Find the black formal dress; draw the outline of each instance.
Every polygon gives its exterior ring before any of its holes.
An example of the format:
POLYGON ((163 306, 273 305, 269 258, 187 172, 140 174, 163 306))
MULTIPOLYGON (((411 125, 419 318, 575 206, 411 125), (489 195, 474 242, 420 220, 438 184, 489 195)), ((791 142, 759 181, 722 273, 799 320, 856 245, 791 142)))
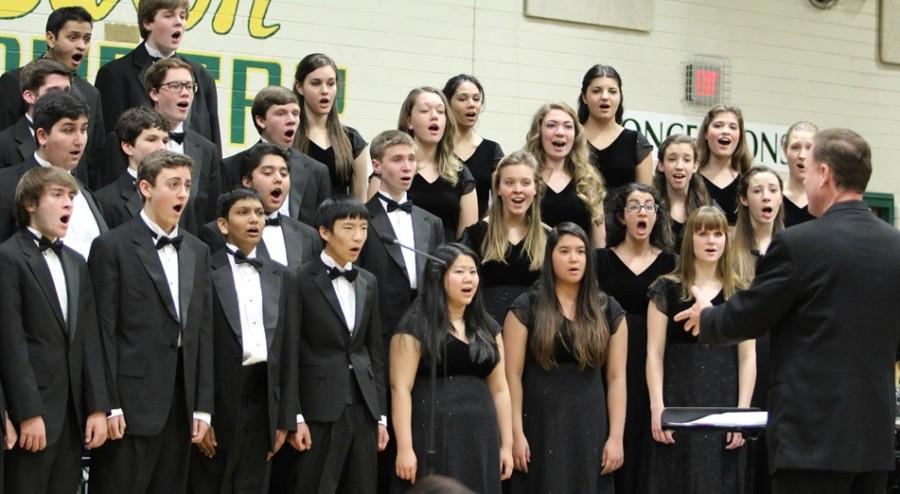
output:
POLYGON ((685 224, 672 219, 671 224, 674 240, 673 251, 676 255, 680 255, 682 245, 684 237, 685 224))
POLYGON ((813 215, 808 212, 808 205, 801 207, 798 206, 786 196, 784 196, 783 205, 785 210, 784 221, 784 226, 788 227, 815 219, 813 215))
POLYGON ((587 206, 576 194, 576 186, 574 178, 559 193, 549 186, 545 187, 545 194, 541 201, 541 214, 543 222, 552 228, 561 223, 567 221, 573 222, 582 228, 590 239, 592 229, 593 219, 590 211, 587 206))
MULTIPOLYGON (((612 493, 614 489, 612 475, 601 476, 603 451, 608 435, 608 420, 604 372, 602 367, 581 369, 571 349, 572 336, 568 323, 565 319, 555 345, 556 367, 546 370, 537 363, 529 343, 522 377, 523 393, 523 429, 532 455, 527 474, 515 470, 510 483, 510 494, 569 493, 612 493)), ((534 333, 535 307, 538 295, 536 290, 530 290, 516 299, 510 310, 528 330, 529 340, 534 333)), ((625 313, 619 304, 610 296, 606 316, 611 334, 615 332, 625 313)))
MULTIPOLYGON (((501 493, 500 470, 500 438, 496 410, 486 379, 499 363, 497 358, 479 362, 471 357, 468 344, 451 335, 446 337, 443 356, 436 369, 434 416, 435 460, 434 473, 455 478, 476 492, 484 494, 497 494, 501 493)), ((417 460, 417 479, 424 477, 431 465, 427 465, 427 456, 431 399, 430 358, 423 356, 420 360, 412 392, 412 407, 411 428, 413 445, 417 460)), ((399 323, 398 331, 421 339, 412 328, 414 312, 410 310, 399 323)), ((410 483, 395 477, 391 492, 399 494, 408 491, 410 483)), ((495 336, 500 333, 501 328, 491 320, 490 333, 495 336)))
POLYGON ((503 152, 499 144, 493 141, 486 139, 482 139, 482 141, 475 149, 472 155, 468 158, 462 161, 468 168, 472 174, 476 182, 476 189, 478 200, 478 214, 479 220, 486 215, 491 191, 491 183, 492 175, 499 162, 504 157, 503 152))
POLYGON ((652 152, 653 146, 642 133, 629 129, 623 129, 613 142, 604 149, 598 149, 589 142, 590 160, 604 180, 607 190, 610 194, 620 187, 636 181, 636 167, 652 152))
POLYGON ((740 180, 740 176, 735 177, 733 181, 724 188, 720 188, 711 181, 701 174, 703 180, 707 189, 712 204, 720 208, 725 214, 729 225, 735 225, 737 219, 738 187, 740 180))
POLYGON ((597 275, 601 289, 620 303, 625 311, 628 330, 627 389, 627 410, 623 443, 626 461, 615 474, 617 492, 636 492, 639 479, 648 472, 649 452, 647 446, 651 438, 649 426, 650 422, 649 397, 647 389, 646 370, 648 288, 659 276, 670 273, 675 267, 676 256, 664 251, 641 273, 634 273, 611 249, 597 249, 596 254, 597 275))
POLYGON ((442 220, 446 241, 455 241, 457 237, 457 231, 460 215, 460 197, 473 191, 475 187, 475 180, 468 168, 464 165, 459 173, 456 185, 452 185, 442 177, 439 177, 431 183, 417 173, 408 192, 408 197, 418 206, 433 214, 442 220))
MULTIPOLYGON (((504 262, 494 260, 482 263, 479 274, 480 285, 486 310, 498 323, 502 325, 506 316, 507 308, 517 297, 529 289, 538 280, 541 270, 533 271, 529 269, 531 260, 524 250, 525 239, 522 239, 518 244, 508 243, 504 262)), ((460 241, 470 247, 482 257, 482 244, 487 233, 488 225, 487 221, 480 221, 465 230, 460 241)))
MULTIPOLYGON (((681 284, 668 278, 660 278, 649 288, 651 301, 668 319, 663 367, 663 398, 665 407, 735 407, 738 400, 738 372, 737 351, 735 345, 711 348, 699 345, 697 338, 684 331, 684 322, 674 322, 674 315, 692 306, 695 300, 681 300, 681 284)), ((657 493, 741 493, 743 483, 742 454, 744 449, 725 450, 726 436, 725 432, 674 433, 675 444, 667 445, 651 440, 649 469, 646 492, 657 493)), ((711 302, 718 305, 725 301, 721 291, 711 302)))
MULTIPOLYGON (((328 169, 332 191, 332 197, 348 197, 352 195, 353 173, 353 168, 350 169, 350 176, 345 179, 338 174, 336 166, 336 160, 333 145, 326 149, 321 148, 313 141, 309 139, 307 153, 309 157, 325 165, 328 169)), ((355 160, 367 145, 363 137, 352 127, 344 126, 344 131, 350 142, 352 155, 355 160)))

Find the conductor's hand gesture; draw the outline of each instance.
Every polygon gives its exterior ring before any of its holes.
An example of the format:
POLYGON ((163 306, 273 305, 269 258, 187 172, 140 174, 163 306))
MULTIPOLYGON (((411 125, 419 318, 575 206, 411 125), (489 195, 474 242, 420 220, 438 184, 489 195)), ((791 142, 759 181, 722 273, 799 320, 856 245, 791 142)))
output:
POLYGON ((685 321, 684 328, 685 332, 689 332, 694 336, 698 336, 700 332, 700 316, 703 309, 711 306, 710 299, 704 295, 702 291, 695 285, 691 287, 691 292, 696 302, 689 308, 676 314, 674 317, 675 322, 685 321))

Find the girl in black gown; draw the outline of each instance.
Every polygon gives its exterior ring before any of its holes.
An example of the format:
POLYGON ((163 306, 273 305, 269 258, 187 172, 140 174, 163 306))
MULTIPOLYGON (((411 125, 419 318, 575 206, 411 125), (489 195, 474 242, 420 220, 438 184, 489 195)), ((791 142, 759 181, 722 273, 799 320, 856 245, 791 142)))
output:
POLYGON ((588 160, 587 143, 581 126, 573 109, 565 103, 558 102, 544 104, 535 114, 526 138, 526 150, 533 154, 540 164, 540 173, 546 188, 541 201, 542 221, 552 227, 569 220, 581 227, 589 236, 594 247, 605 247, 605 228, 603 222, 603 203, 606 193, 601 177, 588 160))
POLYGON ((698 164, 696 158, 696 142, 692 137, 682 134, 673 134, 666 138, 660 145, 657 157, 658 161, 654 177, 653 186, 662 199, 661 206, 666 207, 671 223, 671 227, 674 241, 673 248, 676 253, 680 248, 683 236, 684 224, 691 212, 701 206, 709 205, 710 201, 703 179, 698 173, 698 164))
POLYGON ((537 161, 528 151, 518 151, 502 159, 493 176, 492 190, 494 198, 487 218, 467 228, 461 241, 481 255, 481 282, 487 311, 498 323, 502 323, 509 305, 538 279, 543 261, 546 242, 546 232, 541 220, 539 203, 541 185, 537 161))
POLYGON ((622 436, 625 418, 627 330, 623 311, 617 302, 597 288, 589 241, 583 230, 573 223, 563 222, 549 234, 540 281, 536 288, 520 296, 511 307, 504 325, 504 340, 507 346, 507 373, 513 405, 513 448, 516 470, 510 483, 510 493, 613 493, 612 473, 623 464, 622 436))
MULTIPOLYGON (((442 92, 432 87, 421 87, 412 90, 403 103, 398 120, 398 129, 407 132, 413 137, 416 144, 418 171, 408 192, 408 197, 416 205, 442 219, 446 240, 454 240, 460 237, 464 229, 478 221, 477 200, 474 178, 469 170, 453 153, 456 128, 455 118, 449 111, 449 105, 442 92)), ((375 175, 370 184, 370 190, 377 190, 379 180, 375 175)))
POLYGON ((627 377, 628 398, 624 440, 625 463, 615 476, 616 492, 637 493, 638 479, 647 473, 650 416, 646 385, 645 362, 647 344, 646 319, 648 302, 647 289, 658 277, 671 272, 675 266, 675 255, 671 253, 671 235, 667 211, 660 207, 659 197, 650 186, 634 183, 622 187, 608 203, 607 218, 607 240, 610 247, 596 250, 597 274, 600 288, 620 303, 625 311, 628 329, 628 352, 627 377))
POLYGON ((294 144, 299 151, 326 165, 330 173, 333 197, 344 197, 351 196, 365 202, 367 198, 367 170, 371 166, 367 143, 357 131, 340 123, 336 102, 338 83, 338 71, 335 62, 325 54, 314 53, 304 57, 297 65, 293 90, 300 101, 301 110, 297 133, 294 144))
POLYGON ((476 492, 488 494, 500 494, 502 480, 508 478, 512 471, 510 400, 503 364, 504 349, 499 326, 484 310, 478 288, 479 282, 476 253, 461 243, 443 244, 432 254, 441 261, 431 260, 427 262, 421 291, 413 306, 400 322, 396 334, 392 337, 389 357, 393 423, 397 444, 397 454, 392 492, 403 493, 410 487, 410 481, 424 477, 429 471, 457 479, 476 492), (425 454, 431 448, 436 453, 432 458, 425 454))
POLYGON ((740 454, 744 439, 740 433, 702 432, 679 433, 676 438, 672 432, 661 428, 661 412, 666 406, 746 407, 750 404, 755 375, 754 340, 747 340, 735 346, 704 347, 697 343, 697 338, 684 331, 684 322, 674 322, 674 316, 694 304, 690 289, 695 286, 714 304, 720 304, 744 285, 732 268, 727 219, 717 207, 705 206, 693 212, 686 223, 685 237, 675 271, 651 284, 647 319, 648 337, 646 368, 651 412, 651 433, 653 438, 646 489, 641 491, 666 494, 735 493, 742 492, 742 459, 740 454))
POLYGON ((700 126, 697 146, 698 154, 699 170, 711 199, 726 215, 729 225, 734 225, 736 220, 737 200, 737 188, 739 177, 752 166, 752 157, 746 142, 743 117, 739 108, 721 105, 716 105, 707 112, 700 126))
POLYGON ((499 144, 478 135, 475 131, 484 102, 485 95, 481 83, 472 75, 460 74, 448 80, 442 91, 448 101, 457 125, 457 133, 454 140, 454 153, 469 169, 475 179, 478 204, 478 219, 484 218, 487 212, 491 188, 491 176, 503 156, 503 152, 499 144))
POLYGON ((578 118, 584 129, 590 152, 590 160, 602 176, 609 192, 632 182, 638 182, 650 185, 652 180, 653 168, 651 153, 653 146, 639 131, 623 128, 624 100, 622 92, 622 80, 618 72, 611 66, 598 64, 590 68, 583 77, 578 106, 578 118))
POLYGON ((803 183, 806 167, 812 165, 812 154, 813 136, 819 130, 817 126, 809 122, 799 121, 790 126, 782 138, 782 147, 788 164, 789 172, 788 180, 784 190, 784 223, 786 228, 815 218, 808 212, 808 202, 803 183))
MULTIPOLYGON (((764 166, 754 166, 743 175, 739 188, 738 220, 735 230, 734 249, 734 268, 738 275, 748 284, 753 281, 758 261, 766 252, 773 236, 784 228, 783 185, 781 177, 773 170, 764 166)), ((766 410, 769 375, 769 336, 766 334, 756 339, 756 366, 757 372, 751 406, 766 410)), ((768 471, 768 458, 764 435, 753 447, 749 465, 753 472, 753 492, 758 494, 770 492, 771 480, 768 471)))

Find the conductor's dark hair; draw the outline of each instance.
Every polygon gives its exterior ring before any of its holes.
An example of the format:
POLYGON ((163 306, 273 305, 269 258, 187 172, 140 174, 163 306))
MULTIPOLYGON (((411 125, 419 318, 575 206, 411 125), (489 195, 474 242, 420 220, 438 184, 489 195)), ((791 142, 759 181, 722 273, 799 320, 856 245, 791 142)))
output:
POLYGON ((452 100, 453 96, 460 85, 465 82, 469 82, 476 86, 481 96, 482 104, 484 101, 485 96, 483 86, 477 78, 468 74, 459 74, 449 79, 446 83, 442 90, 444 95, 448 101, 452 100))
POLYGON ((661 250, 667 251, 672 248, 673 238, 669 214, 658 192, 653 188, 647 185, 639 183, 632 183, 620 188, 608 203, 606 219, 607 242, 608 246, 617 246, 625 240, 627 233, 627 229, 624 223, 625 209, 630 195, 635 192, 645 193, 651 195, 654 202, 659 208, 657 212, 655 222, 649 240, 651 245, 661 250))
POLYGON ((585 74, 582 81, 581 92, 578 99, 578 118, 580 123, 583 124, 587 121, 591 112, 583 100, 592 81, 596 78, 604 77, 614 79, 617 83, 620 98, 619 105, 615 114, 615 122, 619 124, 623 123, 624 107, 624 95, 622 89, 622 78, 613 66, 597 64, 591 67, 585 74))
POLYGON ((815 167, 821 162, 825 162, 832 171, 834 183, 841 190, 848 190, 859 193, 864 193, 872 173, 871 150, 869 145, 862 136, 852 130, 836 128, 823 130, 815 134, 813 155, 815 167))
POLYGON ((290 158, 289 151, 267 142, 260 142, 252 147, 244 156, 240 164, 240 168, 241 178, 252 179, 253 172, 261 165, 263 158, 269 155, 274 155, 282 158, 290 166, 290 158))
POLYGON ((56 38, 59 34, 59 31, 64 27, 66 23, 71 21, 93 23, 93 19, 91 15, 85 8, 78 6, 72 6, 70 7, 61 7, 51 12, 47 19, 45 31, 52 33, 56 38))
POLYGON ((229 212, 236 203, 245 199, 252 199, 258 201, 262 206, 262 200, 256 191, 246 188, 236 188, 220 195, 217 202, 218 218, 228 219, 229 212))
MULTIPOLYGON (((445 346, 451 336, 451 324, 449 318, 447 295, 444 284, 445 276, 454 262, 461 256, 468 256, 473 260, 477 270, 481 263, 476 252, 461 243, 447 243, 438 247, 432 255, 438 259, 428 259, 424 272, 424 281, 420 283, 419 294, 405 319, 411 325, 405 329, 419 340, 421 348, 421 359, 431 359, 433 354, 438 362, 442 364, 445 346)), ((487 313, 483 303, 480 289, 477 289, 472 300, 465 308, 463 317, 465 324, 466 337, 469 342, 469 351, 471 360, 478 363, 499 361, 499 352, 495 338, 490 330, 492 324, 496 324, 487 313)))
POLYGON ((329 232, 333 231, 333 228, 336 221, 346 219, 361 219, 368 220, 369 213, 365 205, 357 199, 349 198, 342 198, 338 199, 327 199, 321 203, 317 211, 315 223, 317 229, 323 228, 329 232))
POLYGON ((75 96, 67 92, 61 91, 54 91, 46 94, 39 98, 35 105, 33 113, 33 120, 35 133, 41 128, 49 135, 53 126, 61 120, 66 118, 74 120, 83 116, 87 117, 89 113, 88 106, 75 96))

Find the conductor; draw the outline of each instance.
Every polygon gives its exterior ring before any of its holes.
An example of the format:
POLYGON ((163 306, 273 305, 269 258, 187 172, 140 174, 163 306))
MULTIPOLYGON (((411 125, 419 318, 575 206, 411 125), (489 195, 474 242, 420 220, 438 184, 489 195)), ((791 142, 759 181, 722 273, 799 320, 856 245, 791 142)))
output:
POLYGON ((761 260, 752 286, 713 308, 695 286, 692 291, 697 303, 674 318, 686 321, 685 329, 700 337, 701 344, 726 344, 771 333, 771 372, 768 387, 769 419, 767 435, 774 493, 885 493, 888 472, 893 469, 894 407, 894 366, 900 333, 900 304, 897 299, 900 286, 900 232, 874 215, 862 200, 871 172, 871 149, 863 138, 849 129, 828 129, 814 136, 813 161, 806 172, 804 187, 808 195, 810 213, 820 218, 777 233, 766 255, 761 260))

